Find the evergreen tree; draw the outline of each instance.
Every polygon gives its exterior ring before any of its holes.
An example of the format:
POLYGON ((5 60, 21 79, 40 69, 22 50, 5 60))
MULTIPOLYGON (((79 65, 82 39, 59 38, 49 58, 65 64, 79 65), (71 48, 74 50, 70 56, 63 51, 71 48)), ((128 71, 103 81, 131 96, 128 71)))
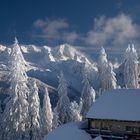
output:
POLYGON ((105 81, 104 76, 106 75, 105 71, 107 67, 108 64, 107 55, 104 48, 102 47, 99 55, 98 66, 98 73, 99 87, 102 89, 100 90, 105 90, 103 89, 104 85, 104 79, 105 81))
POLYGON ((71 103, 70 109, 71 113, 71 117, 73 122, 81 121, 82 120, 81 113, 80 115, 81 110, 80 105, 77 105, 79 104, 75 101, 74 101, 72 102, 71 103))
POLYGON ((13 83, 14 86, 16 84, 14 83, 18 80, 17 79, 22 82, 23 81, 24 83, 27 82, 27 76, 26 72, 27 68, 26 66, 28 65, 24 58, 24 57, 21 51, 20 47, 18 43, 17 38, 15 38, 15 39, 11 53, 9 57, 9 72, 10 70, 9 75, 9 80, 11 84, 11 88, 13 83), (16 79, 15 80, 15 81, 12 80, 16 79), (19 72, 17 73, 14 72, 19 72))
POLYGON ((91 106, 95 100, 95 92, 93 88, 91 87, 88 79, 86 73, 82 82, 83 84, 82 94, 81 92, 82 103, 81 116, 82 114, 83 118, 85 118, 87 113, 89 110, 91 106))
POLYGON ((128 46, 125 51, 123 55, 123 58, 122 63, 124 63, 128 58, 129 60, 129 54, 130 56, 131 47, 129 43, 128 46))
POLYGON ((113 67, 111 63, 108 63, 105 68, 103 77, 102 78, 102 88, 101 86, 102 90, 103 91, 104 91, 112 89, 116 89, 117 85, 116 83, 117 81, 115 75, 116 77, 116 75, 113 70, 113 67))
POLYGON ((124 81, 126 88, 138 88, 139 86, 138 82, 139 70, 138 66, 139 62, 138 61, 138 57, 137 52, 133 44, 131 46, 129 45, 124 54, 124 59, 125 57, 124 62, 124 81))
POLYGON ((56 108, 55 108, 53 112, 53 123, 52 127, 53 129, 57 128, 60 124, 59 118, 56 108))
POLYGON ((88 60, 87 58, 83 57, 82 58, 82 77, 86 76, 85 75, 86 72, 86 74, 88 79, 91 83, 93 80, 94 78, 95 80, 95 72, 96 74, 95 70, 96 72, 94 64, 91 64, 88 60))
POLYGON ((102 47, 99 55, 98 66, 99 73, 103 73, 101 72, 104 71, 104 65, 108 63, 107 56, 105 49, 102 47))
POLYGON ((40 122, 41 124, 40 119, 40 102, 38 94, 38 88, 36 84, 36 82, 33 78, 30 82, 30 93, 28 101, 29 101, 29 109, 30 123, 31 127, 30 125, 30 134, 31 140, 41 140, 41 129, 40 122))
POLYGON ((51 105, 49 95, 48 90, 49 89, 45 88, 45 92, 43 101, 42 116, 41 115, 42 123, 42 131, 43 135, 48 134, 51 130, 52 132, 52 128, 53 122, 52 124, 53 118, 53 114, 51 105))
POLYGON ((61 71, 59 78, 59 83, 58 90, 59 98, 56 108, 59 118, 59 120, 61 124, 66 123, 71 121, 70 105, 70 101, 67 95, 67 83, 62 72, 61 71))
POLYGON ((107 55, 104 48, 102 47, 99 57, 98 68, 99 77, 98 75, 100 90, 101 88, 101 92, 111 89, 116 89, 116 81, 117 81, 115 77, 116 75, 113 70, 113 68, 112 64, 108 62, 107 57, 107 55))
POLYGON ((17 39, 15 39, 15 43, 14 43, 10 57, 11 62, 10 65, 10 74, 8 74, 12 77, 10 79, 11 87, 11 91, 10 98, 11 98, 6 105, 6 107, 3 113, 3 119, 2 117, 3 122, 2 126, 3 130, 2 134, 3 140, 16 140, 14 139, 23 140, 28 140, 29 138, 29 133, 28 129, 30 125, 29 120, 28 107, 29 105, 27 100, 27 96, 29 91, 27 85, 27 76, 25 70, 25 66, 23 66, 24 57, 23 56, 19 47, 17 39))

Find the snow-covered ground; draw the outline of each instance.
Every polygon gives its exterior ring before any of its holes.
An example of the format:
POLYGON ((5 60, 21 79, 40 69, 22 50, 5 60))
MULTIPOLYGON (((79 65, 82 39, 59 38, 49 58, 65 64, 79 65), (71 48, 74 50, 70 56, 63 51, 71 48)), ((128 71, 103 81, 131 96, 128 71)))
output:
MULTIPOLYGON (((59 140, 57 139, 62 140, 92 140, 92 138, 83 130, 79 129, 77 124, 71 123, 67 124, 66 124, 59 127, 54 130, 46 136, 45 136, 44 140, 59 140)), ((97 138, 95 139, 97 140, 101 140, 101 138, 99 137, 97 138)))
MULTIPOLYGON (((80 123, 68 123, 70 124, 66 124, 59 127, 54 130, 50 133, 44 137, 44 140, 59 140, 57 139, 62 140, 93 140, 90 136, 90 135, 85 132, 86 131, 80 129, 80 123)), ((95 140, 102 140, 101 136, 99 136, 94 139, 95 140)))

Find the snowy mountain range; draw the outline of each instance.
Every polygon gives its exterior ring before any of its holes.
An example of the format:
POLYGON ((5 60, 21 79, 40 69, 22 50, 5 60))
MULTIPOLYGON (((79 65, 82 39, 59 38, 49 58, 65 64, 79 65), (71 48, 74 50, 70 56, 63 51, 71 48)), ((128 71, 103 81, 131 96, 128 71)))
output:
MULTIPOLYGON (((39 81, 39 85, 45 85, 45 84, 49 85, 50 89, 50 91, 55 94, 50 94, 54 101, 57 97, 56 91, 58 84, 58 76, 62 70, 68 83, 68 94, 71 100, 72 99, 79 100, 79 97, 81 93, 82 87, 82 75, 84 64, 85 63, 86 63, 86 67, 88 71, 88 76, 94 88, 96 89, 98 85, 96 81, 97 77, 97 70, 96 63, 92 63, 86 56, 86 55, 80 52, 79 50, 68 44, 64 44, 53 48, 48 46, 39 47, 34 45, 22 45, 20 46, 25 59, 28 63, 27 68, 27 73, 29 77, 31 77, 35 78, 39 81), (53 97, 55 96, 56 98, 53 97)), ((11 51, 11 47, 10 46, 6 46, 0 45, 0 60, 1 78, 1 87, 6 86, 6 82, 2 82, 7 80, 4 78, 7 73, 7 66, 9 55, 11 51)))
MULTIPOLYGON (((52 100, 52 104, 55 105, 58 97, 57 93, 58 81, 58 75, 59 75, 62 70, 68 83, 68 95, 70 98, 70 100, 79 100, 79 98, 81 94, 83 83, 82 85, 83 76, 83 72, 84 70, 88 74, 88 78, 92 87, 96 90, 96 94, 99 90, 98 75, 97 61, 95 62, 91 59, 88 58, 87 55, 74 46, 72 46, 68 44, 63 44, 55 47, 43 46, 42 47, 33 45, 20 45, 23 55, 28 64, 26 67, 27 67, 27 75, 34 78, 38 80, 39 85, 43 86, 48 85, 50 90, 50 96, 52 100)), ((7 65, 9 61, 8 59, 11 51, 11 46, 8 46, 0 45, 0 79, 1 77, 0 83, 2 91, 3 93, 3 90, 7 90, 6 87, 8 87, 6 80, 7 70, 8 70, 7 65)), ((113 64, 114 70, 115 74, 116 72, 117 85, 124 86, 123 75, 122 76, 123 70, 123 66, 122 64, 119 68, 119 64, 117 62, 113 64)), ((95 56, 99 55, 97 54, 97 52, 95 56)), ((43 91, 40 90, 42 94, 43 91)), ((93 54, 95 53, 94 51, 93 54)))

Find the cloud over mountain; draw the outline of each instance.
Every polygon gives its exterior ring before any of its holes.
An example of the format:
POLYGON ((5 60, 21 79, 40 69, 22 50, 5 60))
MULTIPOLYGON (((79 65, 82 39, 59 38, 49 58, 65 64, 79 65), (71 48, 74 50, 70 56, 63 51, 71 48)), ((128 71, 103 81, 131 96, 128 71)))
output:
POLYGON ((93 27, 89 30, 84 32, 85 33, 78 33, 75 29, 71 28, 74 27, 66 20, 62 18, 54 19, 52 20, 48 19, 42 20, 44 19, 37 19, 33 24, 33 34, 32 34, 34 38, 39 38, 45 40, 46 42, 50 42, 65 43, 75 44, 76 42, 80 42, 80 45, 93 46, 125 46, 129 43, 135 42, 136 44, 138 41, 138 37, 140 34, 140 26, 134 22, 133 18, 129 15, 127 15, 123 13, 113 17, 100 16, 100 17, 94 19, 93 27))
POLYGON ((129 15, 121 14, 115 17, 109 18, 108 18, 104 16, 99 17, 94 19, 94 24, 93 29, 90 30, 87 34, 86 43, 92 45, 105 45, 109 43, 112 45, 122 45, 129 42, 130 41, 134 41, 134 39, 138 37, 139 33, 139 27, 134 23, 132 19, 129 15))
POLYGON ((70 26, 68 22, 64 19, 58 19, 50 20, 48 19, 46 20, 39 19, 37 20, 33 23, 33 28, 37 31, 35 35, 35 37, 36 37, 52 41, 56 40, 60 41, 64 41, 69 43, 73 43, 75 41, 79 38, 79 35, 74 31, 70 31, 70 26))

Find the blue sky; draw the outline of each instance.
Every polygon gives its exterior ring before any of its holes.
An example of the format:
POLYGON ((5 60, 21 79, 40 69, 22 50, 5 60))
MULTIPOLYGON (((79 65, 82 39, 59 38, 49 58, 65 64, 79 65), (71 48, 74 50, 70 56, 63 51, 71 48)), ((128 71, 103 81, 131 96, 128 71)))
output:
POLYGON ((94 47, 103 45, 106 46, 122 46, 128 43, 133 42, 139 45, 140 27, 140 21, 139 17, 140 13, 140 0, 0 0, 0 44, 12 44, 14 36, 17 36, 20 43, 29 44, 46 45, 50 45, 54 46, 63 43, 69 43, 74 45, 89 46, 94 46, 94 47))

